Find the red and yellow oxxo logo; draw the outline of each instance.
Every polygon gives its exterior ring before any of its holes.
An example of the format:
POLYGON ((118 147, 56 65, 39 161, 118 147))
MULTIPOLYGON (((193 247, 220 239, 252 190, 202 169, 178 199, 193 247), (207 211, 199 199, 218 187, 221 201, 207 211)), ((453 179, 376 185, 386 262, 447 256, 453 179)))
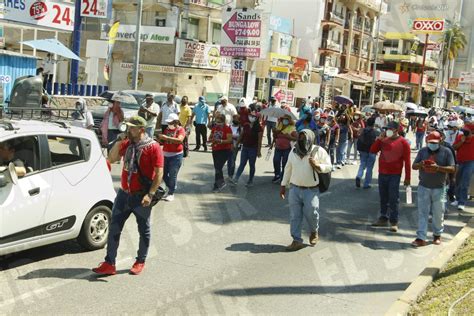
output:
POLYGON ((420 33, 439 33, 444 31, 445 24, 445 20, 443 19, 427 19, 419 18, 414 20, 413 24, 412 31, 420 33))

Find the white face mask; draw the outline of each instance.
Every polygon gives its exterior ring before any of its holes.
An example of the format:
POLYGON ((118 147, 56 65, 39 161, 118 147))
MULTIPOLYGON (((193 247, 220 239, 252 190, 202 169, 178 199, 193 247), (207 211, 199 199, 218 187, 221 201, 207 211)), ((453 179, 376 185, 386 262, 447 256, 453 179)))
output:
POLYGON ((394 133, 392 130, 387 130, 386 132, 386 136, 390 138, 393 137, 394 133))
POLYGON ((359 116, 354 116, 354 119, 357 120, 359 119, 359 116))
POLYGON ((250 116, 248 117, 250 122, 252 123, 256 121, 256 117, 252 116, 250 116))

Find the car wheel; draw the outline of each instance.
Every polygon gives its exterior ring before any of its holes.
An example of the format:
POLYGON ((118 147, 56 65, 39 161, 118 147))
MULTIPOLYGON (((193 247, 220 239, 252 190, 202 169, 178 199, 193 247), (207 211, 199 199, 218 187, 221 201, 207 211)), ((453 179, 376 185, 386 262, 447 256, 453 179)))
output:
POLYGON ((88 250, 95 250, 103 248, 106 245, 107 241, 109 227, 111 220, 111 215, 112 213, 109 207, 101 205, 94 208, 88 213, 84 220, 78 240, 79 244, 84 248, 88 250))

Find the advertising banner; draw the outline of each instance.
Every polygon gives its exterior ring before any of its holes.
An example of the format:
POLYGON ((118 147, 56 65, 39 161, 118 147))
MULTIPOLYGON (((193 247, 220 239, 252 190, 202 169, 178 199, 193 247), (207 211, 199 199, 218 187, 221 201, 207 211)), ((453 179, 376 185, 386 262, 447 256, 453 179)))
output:
POLYGON ((419 18, 414 20, 413 25, 412 31, 416 33, 431 34, 442 33, 444 30, 445 24, 445 20, 443 19, 433 19, 419 18))
POLYGON ((20 1, 3 1, 3 14, 2 18, 6 20, 45 27, 55 29, 69 31, 73 31, 75 11, 74 4, 72 3, 64 3, 54 2, 46 0, 42 1, 36 0, 22 0, 20 1))
POLYGON ((263 53, 262 47, 262 14, 260 10, 242 9, 233 9, 235 10, 223 11, 223 23, 221 39, 221 56, 239 57, 261 58, 263 53))
POLYGON ((222 65, 221 63, 220 50, 220 46, 218 45, 207 44, 193 41, 186 40, 182 40, 178 39, 176 44, 175 65, 183 67, 198 68, 220 70, 222 65))
POLYGON ((242 97, 244 92, 245 77, 246 61, 244 60, 232 60, 232 66, 230 79, 229 92, 229 98, 233 98, 238 99, 242 97))
MULTIPOLYGON (((167 27, 141 26, 141 41, 145 43, 168 44, 173 44, 175 35, 175 28, 167 27)), ((120 24, 117 32, 116 39, 118 41, 135 41, 136 31, 136 25, 126 25, 120 24)), ((104 40, 108 39, 107 30, 109 25, 105 24, 101 24, 101 39, 104 40)))
POLYGON ((459 83, 472 84, 474 83, 474 72, 461 72, 460 74, 459 83))
POLYGON ((107 18, 108 7, 111 5, 111 0, 81 0, 81 16, 86 17, 107 18))
POLYGON ((295 91, 279 87, 273 87, 272 90, 272 97, 276 98, 278 102, 285 102, 289 105, 292 106, 294 102, 295 98, 295 91))

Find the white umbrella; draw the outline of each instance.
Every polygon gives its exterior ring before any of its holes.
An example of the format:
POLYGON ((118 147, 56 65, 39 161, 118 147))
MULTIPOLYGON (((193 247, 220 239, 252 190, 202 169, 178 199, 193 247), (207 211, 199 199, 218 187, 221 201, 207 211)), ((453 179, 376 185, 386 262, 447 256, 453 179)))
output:
POLYGON ((418 106, 415 104, 410 102, 406 102, 408 103, 405 103, 405 106, 407 110, 414 110, 412 111, 418 110, 418 106))
POLYGON ((281 108, 274 107, 270 107, 261 111, 261 114, 265 116, 277 118, 279 118, 283 117, 287 115, 291 117, 291 119, 295 120, 297 119, 295 115, 293 113, 281 108))

